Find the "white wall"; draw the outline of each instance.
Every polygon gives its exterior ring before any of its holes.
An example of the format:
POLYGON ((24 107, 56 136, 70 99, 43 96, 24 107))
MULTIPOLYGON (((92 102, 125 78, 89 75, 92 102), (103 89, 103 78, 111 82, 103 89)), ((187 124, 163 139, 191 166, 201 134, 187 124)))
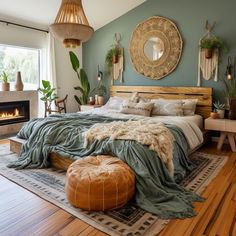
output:
MULTIPOLYGON (((57 79, 58 88, 59 86, 58 94, 60 98, 64 97, 67 93, 69 96, 67 105, 68 109, 68 112, 75 112, 78 110, 78 106, 74 99, 74 94, 76 94, 73 88, 74 86, 78 85, 78 80, 71 66, 69 58, 69 50, 64 48, 63 44, 57 40, 55 43, 56 69, 57 79)), ((34 48, 38 48, 42 49, 46 47, 47 43, 47 33, 40 32, 32 30, 22 28, 10 25, 8 27, 4 24, 0 24, 0 44, 16 45, 17 46, 34 48)), ((80 49, 76 50, 77 56, 79 53, 79 57, 82 65, 82 46, 80 49)), ((1 93, 0 95, 0 101, 1 99, 1 93)))
MULTIPOLYGON (((78 105, 73 96, 79 93, 75 90, 73 88, 79 84, 79 81, 76 74, 72 68, 70 61, 69 54, 70 49, 66 49, 63 44, 59 41, 55 40, 55 48, 56 66, 57 80, 58 90, 58 94, 60 98, 61 98, 65 97, 67 93, 68 95, 67 107, 69 112, 74 112, 78 111, 78 105)), ((73 50, 79 58, 82 67, 82 47, 78 48, 80 49, 73 50)))

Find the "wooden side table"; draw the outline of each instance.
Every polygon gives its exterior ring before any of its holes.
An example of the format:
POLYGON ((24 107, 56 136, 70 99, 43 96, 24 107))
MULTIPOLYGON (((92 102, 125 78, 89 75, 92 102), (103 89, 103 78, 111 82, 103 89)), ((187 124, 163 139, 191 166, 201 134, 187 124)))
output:
POLYGON ((80 111, 85 111, 97 108, 101 107, 101 105, 81 105, 80 107, 80 111))
POLYGON ((236 120, 222 119, 217 119, 207 118, 205 121, 205 129, 208 130, 220 131, 220 136, 217 147, 218 150, 221 150, 223 144, 225 139, 228 138, 229 144, 230 142, 231 150, 234 152, 236 152, 235 138, 236 130, 236 120))

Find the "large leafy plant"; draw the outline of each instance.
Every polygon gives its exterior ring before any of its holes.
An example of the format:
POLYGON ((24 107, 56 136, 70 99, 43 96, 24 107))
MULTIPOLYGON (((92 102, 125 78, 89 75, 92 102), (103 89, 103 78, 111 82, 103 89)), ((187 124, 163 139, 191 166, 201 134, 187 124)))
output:
POLYGON ((73 70, 75 71, 80 82, 80 86, 77 86, 73 88, 81 93, 81 96, 79 97, 76 95, 74 96, 79 105, 83 105, 87 104, 90 93, 90 85, 86 72, 81 68, 80 70, 80 63, 78 58, 75 53, 74 54, 71 50, 69 53, 72 66, 73 70))
POLYGON ((52 87, 49 81, 43 80, 42 81, 42 88, 39 88, 38 90, 41 95, 42 93, 42 97, 40 99, 46 103, 48 103, 49 108, 50 107, 53 101, 57 99, 58 98, 55 92, 56 89, 52 87))
POLYGON ((224 79, 223 81, 225 88, 226 97, 231 99, 234 98, 235 100, 236 96, 236 80, 233 79, 231 80, 224 79))

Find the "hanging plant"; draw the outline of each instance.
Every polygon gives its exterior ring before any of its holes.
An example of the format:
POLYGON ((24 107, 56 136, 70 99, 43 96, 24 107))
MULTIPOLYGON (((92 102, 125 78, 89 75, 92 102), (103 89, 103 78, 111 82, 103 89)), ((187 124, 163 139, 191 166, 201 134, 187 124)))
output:
POLYGON ((205 57, 208 59, 212 58, 213 52, 215 49, 219 49, 217 50, 222 51, 222 50, 227 53, 228 49, 224 41, 217 37, 210 37, 212 38, 207 37, 203 39, 202 39, 200 43, 200 45, 201 49, 205 49, 205 57))
POLYGON ((112 73, 112 68, 114 64, 118 63, 119 59, 119 58, 121 55, 121 47, 120 49, 119 45, 112 45, 110 49, 107 52, 106 56, 105 61, 107 68, 108 73, 111 75, 112 73))

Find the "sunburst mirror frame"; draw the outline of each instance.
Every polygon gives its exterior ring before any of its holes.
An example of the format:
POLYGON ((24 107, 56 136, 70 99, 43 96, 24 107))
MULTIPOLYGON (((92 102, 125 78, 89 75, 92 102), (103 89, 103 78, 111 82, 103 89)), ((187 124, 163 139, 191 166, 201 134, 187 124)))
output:
POLYGON ((176 68, 178 64, 182 54, 183 42, 181 35, 175 23, 168 19, 160 16, 154 16, 139 24, 134 31, 131 38, 129 50, 130 55, 132 63, 136 71, 141 74, 151 79, 157 80, 162 78, 166 76, 172 72, 176 68), (163 41, 164 47, 164 51, 162 56, 157 60, 151 60, 145 55, 144 48, 145 45, 148 40, 154 37, 158 38, 163 41))

